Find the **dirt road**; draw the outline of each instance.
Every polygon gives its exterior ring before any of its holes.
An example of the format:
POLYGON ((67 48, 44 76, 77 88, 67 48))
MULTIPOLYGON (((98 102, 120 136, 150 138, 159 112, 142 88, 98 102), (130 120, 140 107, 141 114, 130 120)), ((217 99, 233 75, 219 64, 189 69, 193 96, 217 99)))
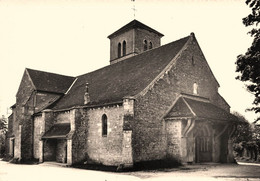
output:
POLYGON ((185 181, 189 180, 212 181, 226 180, 231 181, 260 181, 260 165, 245 165, 225 164, 203 165, 192 165, 179 168, 171 169, 167 169, 144 171, 129 172, 119 173, 99 171, 88 170, 65 167, 54 165, 47 164, 29 165, 12 164, 7 162, 0 161, 0 181, 50 181, 54 180, 69 181, 93 180, 98 181, 120 181, 125 180, 129 181, 134 180, 150 180, 154 181, 159 180, 171 180, 185 181))

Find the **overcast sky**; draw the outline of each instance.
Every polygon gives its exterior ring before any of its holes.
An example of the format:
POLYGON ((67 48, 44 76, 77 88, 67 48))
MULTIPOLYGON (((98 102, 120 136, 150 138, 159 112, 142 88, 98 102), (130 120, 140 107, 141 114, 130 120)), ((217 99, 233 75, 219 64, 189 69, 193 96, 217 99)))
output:
POLYGON ((252 38, 246 33, 250 30, 244 26, 241 19, 249 14, 250 10, 242 0, 166 0, 162 1, 152 0, 136 0, 133 4, 131 0, 107 0, 91 1, 69 0, 65 1, 59 0, 22 0, 16 1, 11 0, 7 1, 0 1, 0 60, 1 64, 0 81, 0 115, 6 115, 8 107, 15 103, 15 97, 25 68, 29 68, 73 76, 80 75, 105 66, 109 64, 109 40, 107 36, 134 19, 133 6, 137 9, 135 18, 165 35, 162 39, 162 45, 189 35, 193 31, 212 70, 220 85, 219 92, 231 106, 231 110, 240 112, 251 122, 257 117, 251 112, 245 112, 246 108, 250 107, 254 97, 246 91, 244 84, 235 79, 235 63, 237 55, 244 53, 251 44, 252 38))

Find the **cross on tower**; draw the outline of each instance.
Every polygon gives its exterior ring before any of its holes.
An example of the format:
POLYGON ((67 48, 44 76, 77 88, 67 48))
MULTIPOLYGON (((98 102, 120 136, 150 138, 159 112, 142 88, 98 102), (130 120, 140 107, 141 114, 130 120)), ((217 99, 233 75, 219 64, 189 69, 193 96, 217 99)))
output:
POLYGON ((131 0, 133 3, 133 8, 132 9, 134 13, 134 18, 135 20, 135 16, 137 9, 135 7, 135 3, 134 5, 135 1, 136 0, 131 0))

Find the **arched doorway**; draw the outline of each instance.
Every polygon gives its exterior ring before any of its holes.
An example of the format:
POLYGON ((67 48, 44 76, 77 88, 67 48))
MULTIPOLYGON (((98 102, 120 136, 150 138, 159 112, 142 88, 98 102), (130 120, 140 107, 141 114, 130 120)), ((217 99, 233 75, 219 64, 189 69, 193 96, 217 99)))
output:
POLYGON ((196 161, 197 163, 206 162, 211 162, 212 160, 212 136, 209 128, 208 125, 204 124, 200 124, 197 128, 194 137, 195 135, 195 147, 196 153, 195 154, 196 161))

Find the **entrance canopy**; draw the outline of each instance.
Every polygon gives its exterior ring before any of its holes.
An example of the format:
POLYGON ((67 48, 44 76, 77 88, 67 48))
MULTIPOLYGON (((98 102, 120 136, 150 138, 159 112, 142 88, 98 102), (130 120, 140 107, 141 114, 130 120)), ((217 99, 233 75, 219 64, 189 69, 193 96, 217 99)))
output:
POLYGON ((56 124, 49 129, 42 137, 42 139, 62 139, 67 138, 67 136, 70 131, 70 124, 68 123, 64 123, 62 124, 56 124))
POLYGON ((188 98, 186 97, 180 97, 173 106, 165 118, 190 118, 205 119, 209 120, 230 121, 237 122, 239 121, 236 116, 233 115, 223 109, 216 106, 210 103, 209 100, 203 99, 201 100, 188 98))

